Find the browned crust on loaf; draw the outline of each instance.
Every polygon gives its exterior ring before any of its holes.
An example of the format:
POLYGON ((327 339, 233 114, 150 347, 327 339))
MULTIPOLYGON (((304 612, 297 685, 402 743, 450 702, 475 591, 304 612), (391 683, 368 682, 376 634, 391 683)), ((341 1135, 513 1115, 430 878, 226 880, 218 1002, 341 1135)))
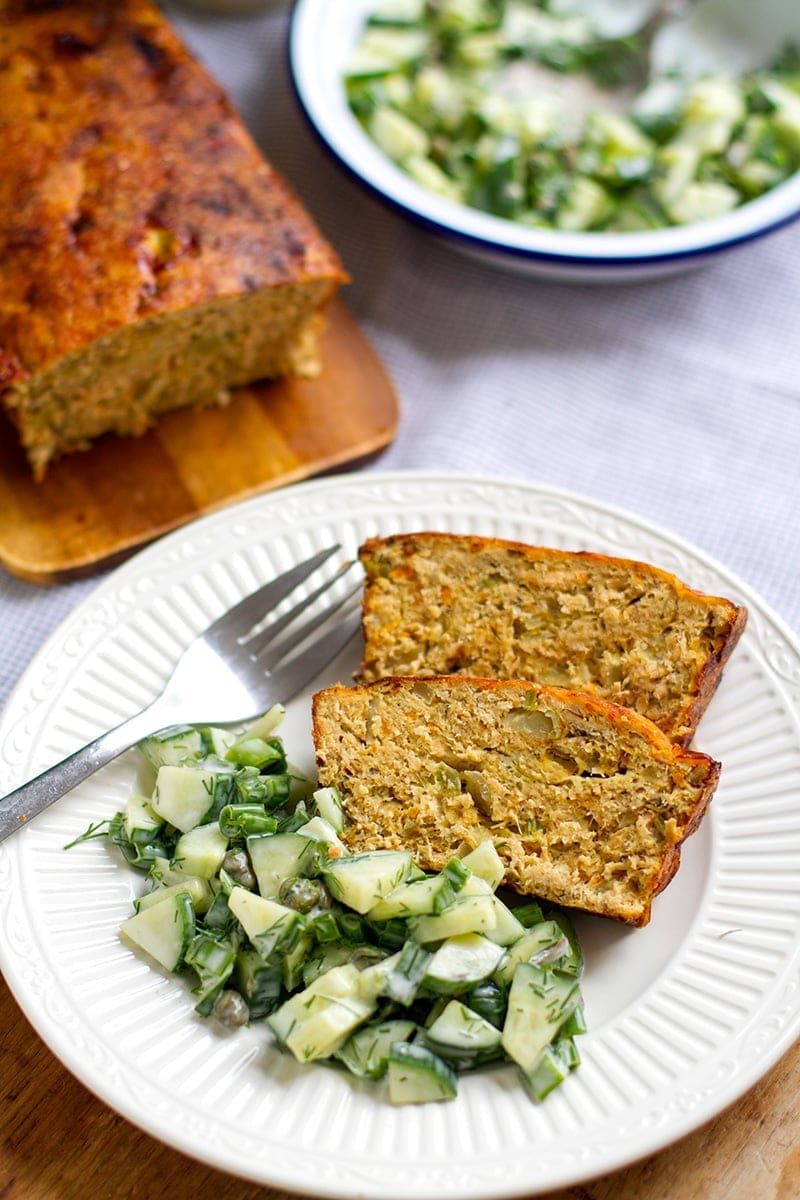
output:
MULTIPOLYGON (((654 713, 642 696, 635 705, 630 699, 614 695, 595 679, 582 680, 580 690, 594 691, 610 699, 623 701, 657 722, 674 741, 687 747, 720 681, 722 672, 746 625, 747 610, 722 597, 709 595, 689 587, 673 574, 649 563, 587 551, 567 551, 531 545, 501 538, 443 533, 430 530, 370 538, 360 547, 359 556, 366 573, 366 580, 362 619, 365 647, 360 679, 365 682, 398 672, 386 669, 385 656, 381 656, 381 636, 391 640, 394 631, 381 629, 377 607, 379 582, 378 559, 383 551, 405 560, 408 566, 397 565, 389 577, 398 588, 407 585, 410 591, 416 576, 414 557, 421 552, 432 556, 456 551, 475 556, 488 556, 495 552, 523 556, 529 563, 572 570, 577 575, 608 568, 657 581, 680 601, 693 602, 707 611, 709 622, 717 609, 718 626, 706 657, 674 711, 664 719, 654 713)), ((487 670, 483 665, 480 674, 507 678, 513 675, 487 670)), ((535 604, 535 596, 531 595, 519 605, 535 604)), ((469 643, 465 636, 464 657, 469 660, 469 643)), ((603 631, 598 628, 597 639, 602 645, 603 631)))
MULTIPOLYGON (((684 744, 688 745, 701 719, 716 691, 721 681, 724 668, 743 633, 746 626, 748 614, 745 606, 738 606, 720 597, 710 598, 725 603, 729 606, 731 618, 727 634, 715 653, 710 655, 696 680, 696 692, 693 702, 687 707, 685 717, 688 733, 682 740, 684 744)), ((703 595, 697 591, 695 595, 703 595)))
MULTIPOLYGON (((458 820, 464 819, 470 845, 492 836, 506 865, 506 880, 515 890, 555 903, 642 926, 649 921, 652 900, 672 879, 680 862, 680 844, 700 825, 718 782, 721 765, 704 754, 678 746, 644 716, 595 696, 517 680, 491 680, 462 676, 390 677, 350 689, 339 685, 313 696, 312 723, 321 783, 341 787, 347 820, 345 838, 352 849, 409 848, 424 869, 439 870, 455 850, 448 837, 458 830, 458 820), (355 745, 348 723, 348 705, 366 703, 368 715, 372 697, 406 697, 419 687, 450 697, 457 704, 473 695, 495 695, 501 703, 525 708, 533 699, 538 710, 576 715, 578 727, 587 723, 602 734, 617 738, 633 764, 637 745, 644 744, 655 765, 661 764, 665 778, 674 780, 682 807, 671 812, 672 829, 649 868, 645 892, 619 902, 600 887, 595 894, 576 877, 574 895, 560 882, 554 884, 534 849, 520 862, 517 846, 511 846, 507 820, 498 824, 477 815, 477 808, 462 794, 461 816, 448 826, 446 807, 431 810, 417 840, 405 836, 402 827, 420 789, 430 798, 431 788, 414 775, 418 735, 397 720, 389 736, 381 728, 369 744, 355 745), (373 817, 359 810, 362 787, 370 796, 385 796, 378 827, 372 828, 373 817), (392 777, 387 780, 380 775, 383 743, 392 749, 392 777), (441 833, 439 849, 433 843, 441 833)), ((553 805, 565 795, 544 782, 531 785, 531 796, 513 779, 518 814, 522 814, 536 787, 538 804, 553 805)), ((585 816, 586 833, 601 853, 604 814, 596 805, 603 791, 596 791, 585 816), (595 832, 592 822, 599 816, 600 828, 595 832)), ((454 719, 449 747, 454 762, 465 751, 454 719)), ((509 739, 502 749, 510 763, 519 752, 519 743, 509 739)), ((566 825, 555 828, 553 846, 567 845, 566 825)), ((581 817, 580 780, 568 785, 576 793, 575 813, 581 817)), ((622 794, 616 783, 608 795, 615 804, 622 794)), ((422 709, 434 723, 433 705, 422 709)), ((641 781, 630 779, 631 797, 641 781)), ((417 727, 424 725, 417 711, 417 727)), ((642 808, 645 818, 654 815, 642 808)))
POLYGON ((347 278, 339 260, 286 182, 263 158, 222 88, 190 53, 157 8, 146 0, 62 0, 58 3, 12 0, 0 7, 0 185, 0 260, 4 268, 0 301, 0 397, 19 426, 27 392, 14 388, 109 335, 151 319, 287 285, 312 286, 309 315, 347 278))
POLYGON ((77 0, 57 5, 11 2, 0 13, 0 146, 5 169, 0 175, 0 259, 3 263, 3 294, 0 300, 0 350, 15 364, 14 373, 34 371, 109 331, 145 317, 281 284, 325 277, 336 283, 345 278, 340 262, 284 179, 263 159, 224 91, 189 52, 155 6, 144 0, 77 0), (152 234, 167 234, 161 257, 152 234))

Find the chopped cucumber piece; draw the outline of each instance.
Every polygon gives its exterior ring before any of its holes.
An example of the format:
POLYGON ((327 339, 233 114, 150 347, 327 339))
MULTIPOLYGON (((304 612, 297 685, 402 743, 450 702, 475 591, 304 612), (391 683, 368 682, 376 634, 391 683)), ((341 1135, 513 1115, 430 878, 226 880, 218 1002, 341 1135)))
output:
POLYGON ((312 793, 312 799, 317 815, 327 822, 339 836, 344 830, 345 818, 341 794, 338 788, 332 786, 318 789, 312 793))
MULTIPOLYGON (((214 898, 214 892, 209 881, 195 875, 190 875, 170 860, 156 855, 151 866, 149 876, 159 888, 163 889, 178 885, 184 888, 191 885, 193 881, 199 885, 196 891, 195 907, 197 911, 205 912, 210 905, 214 898)), ((144 901, 140 899, 139 906, 144 901)))
POLYGON ((300 1062, 328 1056, 340 1047, 352 1031, 372 1014, 376 1002, 363 998, 358 987, 359 971, 351 964, 345 964, 330 970, 316 979, 307 988, 293 996, 271 1014, 266 1021, 280 1043, 292 1052, 300 1062))
POLYGON ((782 136, 790 147, 800 150, 800 98, 796 86, 792 88, 785 83, 774 80, 767 80, 763 86, 764 94, 774 106, 773 121, 777 133, 782 136))
POLYGON ((557 1051, 562 1058, 569 1066, 570 1070, 576 1069, 581 1063, 581 1056, 573 1037, 564 1037, 563 1029, 553 1044, 553 1048, 557 1051))
POLYGON ((576 176, 568 185, 565 198, 557 213, 555 223, 558 229, 569 232, 579 232, 597 228, 614 214, 614 206, 611 197, 604 187, 595 180, 586 177, 576 176))
POLYGON ((233 773, 229 770, 190 765, 175 766, 167 764, 159 768, 155 789, 151 803, 153 808, 164 820, 184 832, 215 818, 223 806, 235 799, 235 782, 233 773))
POLYGON ((125 834, 129 841, 135 844, 139 843, 146 844, 152 841, 154 834, 163 827, 164 821, 153 809, 148 799, 137 793, 132 793, 127 802, 123 814, 123 826, 125 834))
POLYGON ((481 843, 474 849, 464 856, 462 862, 472 874, 484 880, 489 886, 491 890, 495 891, 502 881, 505 873, 505 867, 492 841, 487 839, 481 843))
POLYGON ((281 770, 285 767, 285 757, 280 739, 266 739, 252 736, 243 739, 239 739, 228 748, 225 756, 227 760, 241 766, 248 766, 257 768, 261 770, 270 769, 281 770))
POLYGON ((300 1062, 309 1062, 315 1059, 329 1057, 341 1047, 351 1033, 374 1012, 374 1005, 356 995, 341 999, 318 997, 305 1018, 298 1021, 285 1038, 285 1045, 300 1062))
POLYGON ((140 911, 125 921, 120 928, 120 933, 123 938, 144 951, 164 968, 172 972, 179 970, 195 932, 195 917, 189 893, 183 890, 166 897, 162 903, 157 903, 140 911))
POLYGON ((391 999, 407 1007, 414 1001, 421 986, 426 979, 428 967, 433 955, 413 940, 405 944, 391 970, 386 975, 382 993, 391 999))
POLYGON ((667 210, 676 203, 695 179, 700 163, 700 152, 694 144, 685 143, 670 143, 658 150, 655 161, 655 172, 652 184, 652 191, 657 201, 667 210))
POLYGON ((431 192, 456 203, 463 202, 465 198, 463 186, 449 178, 443 170, 429 157, 425 154, 417 152, 411 152, 401 161, 405 171, 411 178, 431 192))
POLYGON ((565 911, 555 909, 550 916, 561 929, 570 944, 570 951, 558 964, 560 970, 568 971, 578 976, 582 973, 584 965, 582 952, 577 934, 571 919, 565 911))
POLYGON ((438 994, 454 994, 465 990, 489 978, 497 968, 504 954, 502 947, 477 933, 468 933, 447 939, 435 952, 428 966, 424 981, 426 987, 438 994))
POLYGON ((371 24, 382 24, 413 25, 419 22, 424 14, 425 0, 378 0, 370 12, 369 20, 371 24))
POLYGON ((395 109, 387 107, 380 107, 374 112, 370 124, 370 133, 373 139, 389 158, 400 163, 412 156, 427 156, 429 149, 429 138, 424 129, 395 109))
POLYGON ((183 893, 188 895, 192 904, 194 911, 201 914, 207 911, 213 898, 213 894, 207 881, 197 877, 186 877, 179 882, 173 883, 167 886, 160 886, 140 897, 136 903, 137 912, 141 912, 183 893))
POLYGON ((336 857, 347 854, 347 849, 339 837, 334 827, 325 819, 319 815, 313 817, 297 830, 299 836, 316 841, 326 846, 331 857, 336 857))
POLYGON ((526 901, 513 907, 513 913, 516 918, 526 929, 531 927, 536 924, 541 923, 545 918, 540 904, 536 901, 526 901))
POLYGON ((438 6, 443 27, 453 32, 462 32, 467 34, 484 29, 495 23, 494 16, 491 5, 485 0, 438 0, 438 6))
POLYGON ((496 898, 493 894, 460 896, 440 914, 419 916, 409 923, 416 941, 424 944, 441 941, 462 934, 487 932, 490 936, 497 923, 497 915, 494 902, 496 898))
POLYGON ((281 1047, 285 1047, 286 1040, 301 1021, 305 1019, 315 1004, 319 1005, 315 990, 322 980, 331 976, 338 970, 346 970, 349 964, 345 964, 341 967, 333 969, 312 982, 308 987, 292 995, 270 1013, 266 1022, 281 1047))
POLYGON ((468 882, 471 875, 461 859, 453 858, 438 875, 424 877, 401 885, 370 909, 368 916, 371 921, 384 921, 391 918, 440 913, 452 903, 468 882))
POLYGON ((287 994, 295 991, 303 981, 303 973, 304 967, 313 946, 313 936, 304 927, 290 947, 282 949, 282 976, 283 986, 287 994))
POLYGON ((682 127, 677 139, 695 147, 702 155, 719 154, 727 148, 734 128, 744 117, 746 112, 744 100, 739 87, 733 80, 722 77, 707 77, 696 80, 690 87, 682 108, 682 127))
POLYGON ((528 1091, 535 1101, 540 1102, 566 1079, 571 1069, 570 1061, 553 1046, 548 1046, 542 1052, 535 1068, 528 1073, 522 1072, 528 1091))
POLYGON ((366 914, 380 900, 388 895, 406 879, 412 864, 411 853, 406 851, 380 850, 353 855, 334 860, 325 865, 322 874, 329 889, 336 898, 359 913, 366 914))
MULTIPOLYGON (((106 831, 110 841, 118 848, 128 864, 141 871, 149 871, 158 859, 165 858, 169 852, 167 844, 170 838, 170 831, 162 824, 161 828, 149 831, 140 828, 132 831, 136 834, 134 840, 128 837, 125 830, 125 814, 121 810, 109 820, 106 831)), ((97 836, 94 832, 95 826, 91 826, 86 834, 71 845, 81 841, 87 836, 97 836)))
POLYGON ((228 848, 228 840, 221 832, 218 825, 212 823, 198 826, 181 835, 176 844, 172 865, 175 869, 205 879, 212 879, 217 875, 228 848))
POLYGON ((247 843, 248 854, 261 896, 268 899, 278 899, 283 880, 311 873, 315 852, 315 842, 297 833, 279 833, 274 835, 268 835, 248 838, 247 843))
POLYGON ((412 1043, 402 1041, 391 1044, 388 1059, 389 1096, 392 1104, 399 1105, 454 1099, 457 1089, 456 1075, 444 1061, 425 1047, 412 1043))
POLYGON ((469 1008, 483 1017, 497 1028, 501 1030, 505 1020, 507 1005, 507 991, 493 980, 489 979, 479 983, 463 994, 464 1001, 469 1008))
POLYGON ((381 1022, 367 1024, 353 1033, 335 1054, 353 1075, 361 1078, 380 1079, 385 1075, 388 1068, 390 1051, 393 1044, 408 1041, 417 1028, 413 1020, 393 1019, 381 1022))
POLYGON ((587 1029, 583 1007, 579 1004, 565 1022, 560 1031, 559 1037, 569 1038, 586 1033, 587 1029))
POLYGON ((281 998, 283 987, 282 968, 279 963, 266 963, 255 950, 240 950, 236 957, 235 977, 237 986, 241 994, 247 1002, 252 1020, 257 1020, 266 1016, 276 1008, 281 998))
POLYGON ((157 769, 164 765, 180 765, 203 754, 204 748, 202 733, 193 727, 183 725, 169 728, 151 736, 139 743, 139 748, 151 764, 157 769))
POLYGON ((285 717, 285 707, 281 704, 275 704, 243 732, 238 740, 244 741, 254 738, 266 739, 272 736, 285 717))
POLYGON ((669 213, 673 220, 680 224, 685 224, 714 218, 732 210, 740 201, 740 197, 736 189, 722 182, 710 181, 691 183, 677 199, 667 206, 669 213))
POLYGON ((185 955, 185 963, 196 971, 200 981, 197 990, 200 997, 194 1010, 201 1016, 208 1016, 212 1011, 217 998, 234 969, 236 962, 236 949, 230 941, 203 932, 195 935, 185 955))
POLYGON ((508 948, 506 955, 493 977, 496 982, 504 986, 510 986, 517 964, 531 962, 537 965, 555 962, 563 959, 570 954, 570 944, 559 925, 553 921, 545 921, 526 931, 521 938, 508 948))
POLYGON ((613 157, 649 156, 654 148, 654 144, 631 119, 621 114, 609 112, 594 112, 588 117, 585 130, 588 141, 600 148, 605 155, 613 157))
MULTIPOLYGON (((303 964, 302 971, 303 982, 306 987, 315 979, 333 967, 347 963, 353 963, 361 972, 368 966, 384 961, 386 954, 379 948, 367 943, 355 944, 337 940, 323 945, 307 956, 303 964)), ((359 980, 359 993, 364 995, 361 989, 359 980)))
POLYGON ((538 1065, 544 1051, 579 1003, 580 997, 578 983, 575 976, 554 970, 546 970, 527 963, 517 964, 509 994, 507 1015, 502 1034, 502 1045, 506 1052, 522 1069, 525 1074, 530 1074, 538 1065))
POLYGON ((414 100, 431 114, 435 122, 450 130, 454 129, 465 116, 466 101, 461 87, 445 68, 437 64, 425 64, 420 68, 414 83, 414 100))
POLYGON ((497 1057, 502 1050, 502 1036, 500 1030, 461 1001, 452 999, 425 1030, 425 1042, 436 1052, 446 1059, 466 1065, 474 1065, 497 1057))
POLYGON ((372 966, 364 968, 360 973, 358 982, 359 994, 366 999, 375 999, 384 994, 388 977, 396 967, 401 955, 401 950, 377 963, 372 966))
POLYGON ((424 31, 409 29, 380 28, 376 26, 367 28, 360 42, 350 54, 346 67, 346 76, 353 78, 386 74, 405 67, 420 59, 427 47, 428 37, 424 31))
POLYGON ((389 893, 384 899, 380 900, 369 910, 367 915, 370 921, 381 922, 394 918, 433 913, 435 898, 441 887, 441 882, 437 875, 402 884, 389 893))
POLYGON ((511 945, 522 937, 525 932, 525 928, 514 913, 502 902, 500 898, 491 892, 490 884, 479 876, 473 876, 467 880, 462 892, 462 896, 483 896, 491 907, 494 917, 494 924, 486 930, 486 935, 500 945, 507 946, 511 945))
POLYGON ((224 759, 229 749, 236 739, 236 735, 232 731, 215 727, 207 727, 201 730, 203 740, 204 750, 215 757, 224 759))
POLYGON ((238 886, 233 888, 228 900, 229 908, 241 925, 254 947, 267 961, 273 953, 285 953, 293 948, 305 927, 305 922, 301 913, 238 886))

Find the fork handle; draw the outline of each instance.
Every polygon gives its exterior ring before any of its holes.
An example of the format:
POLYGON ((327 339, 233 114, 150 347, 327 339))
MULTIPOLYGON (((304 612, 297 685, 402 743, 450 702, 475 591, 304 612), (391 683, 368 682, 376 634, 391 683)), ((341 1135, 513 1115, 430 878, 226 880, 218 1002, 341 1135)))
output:
POLYGON ((167 722, 159 719, 153 704, 133 716, 0 799, 0 843, 24 826, 29 820, 47 808, 66 793, 146 736, 165 726, 167 722))

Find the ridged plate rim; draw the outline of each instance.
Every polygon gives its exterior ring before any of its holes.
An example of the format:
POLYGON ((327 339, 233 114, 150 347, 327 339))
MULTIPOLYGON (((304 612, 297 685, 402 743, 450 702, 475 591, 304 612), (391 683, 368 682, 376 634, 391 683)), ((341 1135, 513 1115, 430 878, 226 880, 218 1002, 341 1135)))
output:
POLYGON ((681 906, 686 932, 639 994, 593 1029, 583 1041, 585 1065, 542 1106, 533 1107, 506 1070, 470 1077, 453 1104, 399 1110, 326 1068, 296 1068, 265 1046, 261 1029, 229 1039, 192 1020, 192 997, 120 946, 114 933, 131 900, 133 879, 97 842, 62 856, 60 846, 93 816, 116 808, 134 782, 131 756, 119 760, 0 847, 0 966, 26 1016, 59 1059, 107 1104, 152 1135, 201 1161, 260 1183, 329 1197, 492 1198, 531 1195, 585 1181, 657 1151, 712 1118, 756 1082, 800 1034, 800 879, 794 867, 800 836, 800 649, 790 630, 756 593, 704 552, 641 518, 583 496, 535 484, 454 474, 408 471, 338 476, 263 495, 196 521, 157 542, 116 570, 83 601, 41 648, 17 686, 0 720, 0 794, 143 704, 156 692, 188 637, 271 573, 336 538, 350 551, 369 533, 428 527, 487 533, 653 561, 698 586, 748 605, 748 627, 701 728, 712 744, 729 747, 719 792, 682 874, 657 902, 659 913, 681 906), (741 699, 750 705, 751 730, 738 728, 741 699), (142 1013, 150 1013, 160 1038, 136 1026, 142 1013), (757 821, 750 816, 755 797, 761 807, 757 821))

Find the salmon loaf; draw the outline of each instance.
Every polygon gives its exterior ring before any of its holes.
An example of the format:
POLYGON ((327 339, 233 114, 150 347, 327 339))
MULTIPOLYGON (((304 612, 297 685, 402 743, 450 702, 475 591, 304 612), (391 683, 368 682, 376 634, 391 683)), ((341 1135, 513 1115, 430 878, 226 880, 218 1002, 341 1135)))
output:
POLYGON ((522 681, 495 681, 459 676, 390 679, 350 688, 337 686, 318 693, 313 699, 313 724, 320 783, 341 788, 346 821, 343 837, 351 851, 409 848, 422 868, 438 871, 452 858, 491 838, 506 866, 506 883, 521 893, 639 926, 648 923, 653 897, 665 887, 678 868, 681 842, 697 828, 717 784, 720 765, 705 755, 680 748, 646 718, 600 698, 522 681))
POLYGON ((367 540, 359 554, 366 573, 363 619, 365 646, 361 677, 364 682, 391 675, 465 674, 497 678, 520 678, 598 694, 646 715, 677 743, 688 745, 746 622, 746 610, 727 600, 693 591, 671 574, 647 564, 590 553, 572 553, 491 538, 424 532, 367 540))
POLYGON ((86 446, 104 432, 140 434, 157 414, 184 406, 223 403, 234 385, 289 373, 314 374, 319 368, 320 310, 344 277, 340 261, 286 184, 264 160, 220 87, 191 55, 156 7, 145 0, 9 0, 0 6, 0 255, 4 280, 0 296, 0 400, 16 426, 36 477, 54 457, 86 446))

